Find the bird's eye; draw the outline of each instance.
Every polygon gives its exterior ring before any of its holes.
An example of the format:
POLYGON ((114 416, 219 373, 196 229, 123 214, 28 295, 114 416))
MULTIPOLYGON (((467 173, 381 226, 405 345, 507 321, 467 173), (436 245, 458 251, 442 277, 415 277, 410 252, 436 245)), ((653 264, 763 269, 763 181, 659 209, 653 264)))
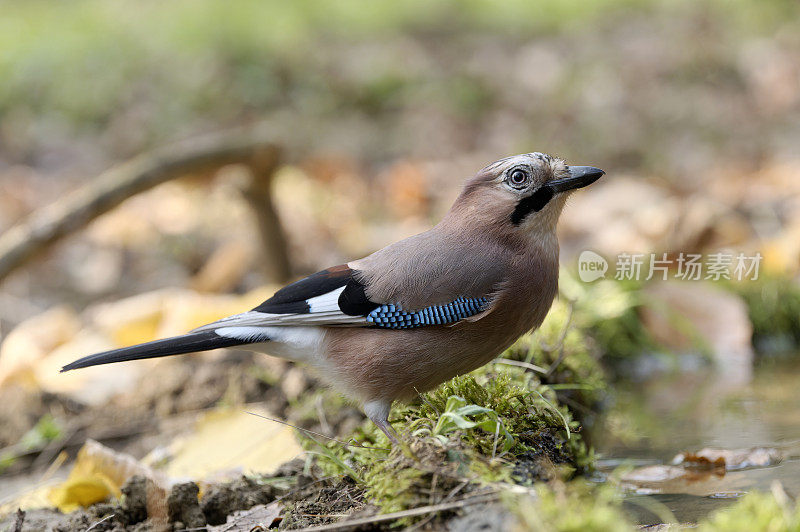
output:
POLYGON ((516 188, 521 188, 527 185, 528 179, 528 174, 522 169, 517 168, 511 171, 508 175, 508 181, 510 185, 516 188))

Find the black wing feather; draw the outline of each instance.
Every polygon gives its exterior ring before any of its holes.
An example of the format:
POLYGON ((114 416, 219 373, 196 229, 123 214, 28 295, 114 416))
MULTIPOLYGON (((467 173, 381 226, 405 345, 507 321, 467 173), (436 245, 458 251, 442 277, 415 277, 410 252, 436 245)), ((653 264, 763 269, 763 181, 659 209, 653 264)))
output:
POLYGON ((154 341, 132 346, 99 353, 84 357, 64 366, 61 372, 98 365, 126 361, 161 357, 202 351, 245 344, 249 342, 234 338, 222 337, 211 331, 203 331, 154 341))
POLYGON ((346 285, 352 278, 354 271, 345 265, 340 265, 318 272, 278 290, 274 295, 252 310, 272 314, 286 314, 309 313, 308 299, 325 294, 346 285))
POLYGON ((339 307, 343 313, 352 316, 365 316, 380 305, 371 301, 366 294, 365 286, 353 278, 346 286, 340 295, 338 301, 339 307))

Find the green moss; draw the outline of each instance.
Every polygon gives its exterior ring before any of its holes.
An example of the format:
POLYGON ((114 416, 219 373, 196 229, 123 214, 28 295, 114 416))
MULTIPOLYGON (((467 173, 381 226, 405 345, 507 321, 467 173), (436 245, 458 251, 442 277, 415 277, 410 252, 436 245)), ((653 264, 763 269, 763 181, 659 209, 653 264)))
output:
POLYGON ((448 434, 441 429, 453 428, 464 429, 460 435, 470 446, 483 454, 491 454, 497 450, 504 451, 521 452, 528 449, 524 434, 548 428, 562 432, 565 440, 569 440, 569 412, 563 408, 559 409, 555 405, 556 398, 552 391, 538 382, 532 373, 516 368, 506 368, 494 370, 487 368, 464 376, 460 376, 444 384, 434 391, 423 395, 421 406, 408 408, 402 414, 414 434, 441 436, 448 434), (467 427, 466 420, 471 420, 475 425, 467 427))
POLYGON ((560 532, 630 532, 635 529, 621 509, 621 498, 612 487, 592 485, 580 480, 570 483, 536 487, 535 496, 523 495, 506 496, 504 502, 519 520, 521 529, 560 532))
POLYGON ((779 532, 800 531, 800 505, 795 501, 791 501, 781 487, 776 484, 771 493, 752 492, 730 507, 719 511, 701 522, 698 528, 699 532, 741 532, 760 531, 779 532))
POLYGON ((371 422, 365 422, 350 438, 363 447, 345 446, 335 442, 322 443, 308 436, 303 437, 305 447, 315 455, 317 464, 326 475, 347 475, 363 485, 367 497, 386 513, 430 503, 466 481, 468 490, 495 482, 529 482, 546 474, 567 478, 577 470, 590 466, 593 458, 576 432, 579 428, 568 409, 558 404, 555 392, 540 382, 532 372, 516 367, 489 365, 471 374, 457 377, 430 392, 421 395, 418 404, 395 407, 390 418, 405 443, 403 448, 392 448, 386 437, 371 422))

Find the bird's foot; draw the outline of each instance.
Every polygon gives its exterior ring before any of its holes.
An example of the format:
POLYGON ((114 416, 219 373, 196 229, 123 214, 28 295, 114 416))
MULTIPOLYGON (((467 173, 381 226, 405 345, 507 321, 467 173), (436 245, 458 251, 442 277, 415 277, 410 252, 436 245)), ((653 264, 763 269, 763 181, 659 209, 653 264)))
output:
POLYGON ((393 428, 388 422, 388 420, 376 421, 372 420, 376 425, 387 437, 394 446, 400 446, 401 444, 399 436, 393 428))
POLYGON ((410 447, 406 442, 403 442, 398 434, 388 422, 388 417, 391 406, 391 401, 376 400, 365 403, 364 410, 369 418, 387 437, 394 448, 399 448, 406 456, 413 457, 410 447))

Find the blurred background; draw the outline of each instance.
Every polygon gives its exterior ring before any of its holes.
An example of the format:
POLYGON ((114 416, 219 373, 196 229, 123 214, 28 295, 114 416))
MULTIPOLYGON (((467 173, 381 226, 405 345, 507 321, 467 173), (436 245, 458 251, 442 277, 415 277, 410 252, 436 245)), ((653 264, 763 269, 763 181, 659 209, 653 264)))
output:
MULTIPOLYGON (((712 324, 702 331, 718 358, 735 351, 736 382, 746 387, 757 381, 761 351, 795 353, 800 332, 795 299, 800 252, 800 5, 794 0, 634 0, 330 2, 241 1, 237 2, 2 2, 0 8, 0 236, 0 440, 9 487, 0 496, 11 497, 31 483, 28 474, 91 437, 141 457, 186 428, 182 420, 169 429, 151 413, 170 420, 224 403, 263 401, 283 416, 316 381, 294 366, 237 352, 176 360, 144 386, 139 379, 153 367, 144 363, 59 377, 60 364, 97 350, 174 333, 257 304, 281 283, 363 255, 431 226, 447 211, 463 180, 496 158, 536 150, 606 170, 605 179, 571 199, 560 224, 564 276, 576 273, 578 253, 591 248, 613 263, 619 253, 762 253, 762 284, 733 287, 698 283, 689 290, 714 304, 679 310, 701 327, 709 314, 725 315, 733 334, 712 324), (177 166, 154 187, 132 185, 105 208, 84 208, 85 218, 18 257, 19 244, 78 204, 74 191, 90 196, 136 176, 140 164, 153 166, 187 154, 213 153, 210 164, 177 166), (246 145, 240 158, 219 155, 231 142, 246 145), (763 341, 759 350, 750 345, 753 326, 763 341)), ((607 446, 660 458, 674 450, 653 434, 634 452, 629 417, 620 415, 611 427, 627 436, 607 446)), ((607 363, 606 373, 633 379, 675 367, 686 383, 686 363, 641 362, 607 363)), ((637 309, 637 318, 666 351, 685 351, 686 344, 668 345, 671 329, 637 309)), ((738 446, 800 437, 800 432, 782 425, 777 437, 762 426, 738 446)), ((686 288, 624 287, 631 294, 651 293, 662 301, 686 300, 686 288)), ((699 423, 723 444, 735 439, 739 425, 708 425, 715 411, 699 423)), ((624 359, 609 340, 597 359, 624 359)), ((691 424, 690 444, 707 442, 691 424)))

